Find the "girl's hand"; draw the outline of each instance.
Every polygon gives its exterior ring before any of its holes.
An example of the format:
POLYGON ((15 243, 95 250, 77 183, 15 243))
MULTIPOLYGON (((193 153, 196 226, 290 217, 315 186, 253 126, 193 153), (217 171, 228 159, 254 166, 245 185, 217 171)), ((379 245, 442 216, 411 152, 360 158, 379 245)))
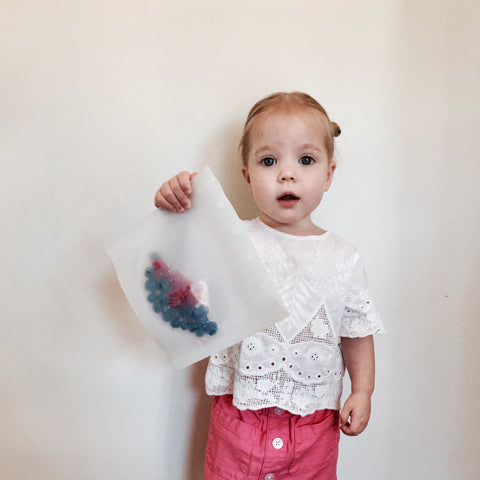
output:
POLYGON ((358 435, 364 431, 369 421, 371 409, 371 396, 367 393, 359 393, 352 393, 346 401, 340 413, 340 426, 343 433, 349 436, 354 436, 358 435))
POLYGON ((191 206, 190 196, 192 191, 192 186, 191 181, 197 173, 190 173, 184 170, 164 183, 155 194, 155 206, 169 211, 181 213, 187 211, 191 206))

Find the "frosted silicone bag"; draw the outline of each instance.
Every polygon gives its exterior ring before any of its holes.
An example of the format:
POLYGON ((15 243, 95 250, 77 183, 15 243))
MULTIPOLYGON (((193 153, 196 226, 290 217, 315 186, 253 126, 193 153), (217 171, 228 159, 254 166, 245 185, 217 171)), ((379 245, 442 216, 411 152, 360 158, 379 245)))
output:
MULTIPOLYGON (((119 281, 136 314, 160 346, 169 354, 178 369, 196 362, 241 340, 286 317, 288 313, 273 288, 261 261, 250 240, 244 224, 237 216, 209 167, 205 167, 193 180, 192 208, 183 214, 171 213, 157 209, 128 234, 106 250, 114 264, 119 281), (166 314, 155 312, 146 287, 147 282, 161 271, 164 265, 168 268, 170 277, 175 275, 192 286, 191 290, 198 302, 194 309, 208 309, 208 321, 216 324, 216 332, 212 334, 212 328, 207 328, 205 334, 173 327, 171 322, 165 319, 166 314), (152 264, 156 259, 158 270, 152 269, 152 264)), ((181 302, 171 287, 169 292, 162 297, 170 314, 181 302)))

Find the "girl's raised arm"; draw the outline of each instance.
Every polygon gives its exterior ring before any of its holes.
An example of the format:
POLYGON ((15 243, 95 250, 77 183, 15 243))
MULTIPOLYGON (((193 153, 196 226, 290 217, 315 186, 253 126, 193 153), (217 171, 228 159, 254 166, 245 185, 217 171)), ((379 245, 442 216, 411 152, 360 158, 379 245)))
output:
POLYGON ((192 185, 191 181, 197 173, 190 173, 186 171, 182 171, 164 183, 162 185, 155 194, 155 206, 169 211, 181 213, 187 211, 191 206, 191 201, 190 197, 192 190, 192 185))

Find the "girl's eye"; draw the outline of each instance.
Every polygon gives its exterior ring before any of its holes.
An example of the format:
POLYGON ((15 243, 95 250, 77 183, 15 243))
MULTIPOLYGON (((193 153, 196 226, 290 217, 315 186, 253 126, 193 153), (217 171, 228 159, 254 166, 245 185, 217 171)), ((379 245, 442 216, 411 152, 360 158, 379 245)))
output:
POLYGON ((299 159, 299 163, 300 163, 303 165, 308 165, 312 164, 315 160, 310 156, 303 156, 299 159))
POLYGON ((276 164, 276 160, 274 158, 268 157, 267 158, 263 158, 260 163, 267 167, 272 166, 275 164, 276 164))

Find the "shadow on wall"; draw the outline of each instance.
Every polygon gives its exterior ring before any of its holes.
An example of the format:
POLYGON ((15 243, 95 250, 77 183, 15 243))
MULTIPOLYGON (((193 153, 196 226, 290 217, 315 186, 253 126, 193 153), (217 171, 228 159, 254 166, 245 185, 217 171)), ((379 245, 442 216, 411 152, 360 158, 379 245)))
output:
POLYGON ((190 386, 196 400, 194 405, 189 446, 187 457, 188 466, 186 480, 199 480, 201 471, 203 475, 204 467, 205 451, 207 442, 208 434, 210 411, 212 402, 212 398, 205 393, 205 374, 208 363, 208 358, 193 365, 190 372, 190 386))

